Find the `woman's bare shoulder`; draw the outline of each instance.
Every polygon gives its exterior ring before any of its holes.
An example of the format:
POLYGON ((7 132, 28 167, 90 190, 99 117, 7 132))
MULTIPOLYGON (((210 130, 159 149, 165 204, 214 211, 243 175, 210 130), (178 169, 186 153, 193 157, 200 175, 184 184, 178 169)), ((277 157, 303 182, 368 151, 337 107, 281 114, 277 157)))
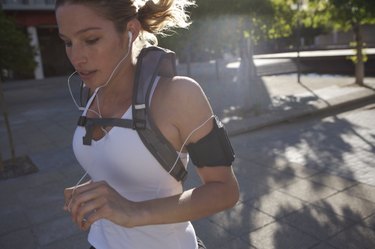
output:
POLYGON ((169 79, 165 81, 168 86, 173 92, 175 94, 189 94, 193 93, 202 92, 203 93, 202 89, 198 82, 193 79, 189 77, 183 76, 176 76, 174 77, 169 79))
POLYGON ((169 89, 164 91, 166 93, 165 97, 174 103, 177 107, 181 108, 181 111, 187 111, 192 110, 195 114, 198 108, 210 108, 207 97, 198 82, 191 78, 183 76, 177 76, 170 79, 165 82, 165 88, 169 89))
MULTIPOLYGON (((171 79, 164 83, 164 87, 168 89, 166 91, 165 100, 168 104, 168 108, 174 108, 172 121, 179 129, 181 134, 186 135, 201 124, 210 117, 212 116, 212 109, 207 97, 198 82, 188 77, 179 76, 171 79)), ((202 133, 201 136, 207 133, 210 128, 209 124, 206 129, 202 129, 202 133)))

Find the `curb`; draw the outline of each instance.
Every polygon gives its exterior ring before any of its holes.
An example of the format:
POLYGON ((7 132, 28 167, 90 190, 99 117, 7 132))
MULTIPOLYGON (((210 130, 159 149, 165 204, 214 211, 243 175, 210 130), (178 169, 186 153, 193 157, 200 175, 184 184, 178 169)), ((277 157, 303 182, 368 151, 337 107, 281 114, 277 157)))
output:
POLYGON ((345 111, 371 102, 375 102, 375 91, 365 88, 354 96, 351 94, 343 96, 345 97, 334 98, 330 100, 322 100, 320 101, 300 109, 293 109, 277 113, 273 112, 269 112, 259 116, 248 117, 244 119, 231 121, 225 124, 229 136, 231 137, 273 126, 283 123, 303 118, 322 115, 335 111, 345 111))

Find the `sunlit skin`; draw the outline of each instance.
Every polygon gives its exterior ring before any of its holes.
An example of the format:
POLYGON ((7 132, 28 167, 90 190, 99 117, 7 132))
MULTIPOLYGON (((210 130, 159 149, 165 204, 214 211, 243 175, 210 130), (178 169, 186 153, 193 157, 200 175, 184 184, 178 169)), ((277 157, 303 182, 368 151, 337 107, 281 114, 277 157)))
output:
MULTIPOLYGON (((202 180, 203 184, 196 188, 187 190, 180 194, 164 198, 137 202, 131 201, 122 196, 105 182, 88 182, 77 187, 65 189, 64 193, 66 204, 63 208, 70 213, 73 221, 83 230, 87 230, 93 222, 105 218, 121 226, 128 227, 157 224, 174 223, 193 220, 208 216, 233 206, 239 198, 239 191, 237 182, 231 167, 221 166, 209 167, 197 168, 198 173, 202 180)), ((59 7, 56 13, 60 36, 66 44, 66 51, 69 59, 84 81, 92 90, 105 83, 118 62, 127 53, 128 41, 127 31, 119 35, 111 21, 105 19, 88 7, 81 5, 64 5, 59 7)), ((177 151, 193 129, 199 126, 212 115, 212 110, 200 86, 190 78, 182 77, 174 77, 173 79, 161 78, 155 92, 152 101, 151 111, 157 125, 165 137, 169 140, 177 151)), ((134 66, 129 55, 121 65, 118 71, 108 85, 99 91, 102 117, 121 117, 124 111, 130 106, 134 75, 134 66)), ((212 122, 208 122, 188 139, 188 143, 197 141, 209 133, 212 128, 212 122)), ((135 20, 127 24, 126 30, 132 31, 135 40, 140 30, 140 24, 135 20)), ((104 135, 98 132, 95 138, 99 139, 104 135)), ((95 104, 91 108, 96 109, 95 104)))

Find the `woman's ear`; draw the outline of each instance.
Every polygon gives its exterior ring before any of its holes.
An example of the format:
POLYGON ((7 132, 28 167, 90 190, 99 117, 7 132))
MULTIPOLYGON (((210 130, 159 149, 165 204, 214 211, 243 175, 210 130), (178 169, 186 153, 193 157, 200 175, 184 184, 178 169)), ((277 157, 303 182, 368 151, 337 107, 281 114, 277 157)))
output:
POLYGON ((127 31, 128 36, 130 31, 132 33, 130 42, 132 42, 138 37, 141 27, 141 25, 138 19, 135 18, 131 20, 127 23, 126 31, 127 29, 128 33, 127 31))

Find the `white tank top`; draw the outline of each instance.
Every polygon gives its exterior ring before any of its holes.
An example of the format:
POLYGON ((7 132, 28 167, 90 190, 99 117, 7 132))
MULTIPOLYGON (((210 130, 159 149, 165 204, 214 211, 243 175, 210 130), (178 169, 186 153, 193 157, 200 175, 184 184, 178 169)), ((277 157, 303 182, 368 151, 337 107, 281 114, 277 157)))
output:
MULTIPOLYGON (((183 191, 182 185, 173 178, 158 162, 143 144, 135 130, 121 127, 113 127, 104 137, 97 141, 93 140, 91 145, 83 145, 82 139, 86 132, 85 127, 77 127, 73 139, 73 149, 76 157, 81 166, 87 171, 93 181, 105 181, 120 194, 131 201, 141 201, 165 197, 178 194, 183 191)), ((106 219, 100 219, 91 226, 88 239, 91 244, 97 249, 197 249, 196 237, 194 229, 190 222, 185 222, 173 224, 153 225, 143 226, 132 228, 127 228, 117 225, 106 219)), ((124 114, 122 118, 127 119, 132 119, 132 108, 130 107, 124 114)), ((182 154, 182 160, 186 167, 188 159, 186 154, 182 154)), ((86 114, 87 110, 82 114, 86 114)))

